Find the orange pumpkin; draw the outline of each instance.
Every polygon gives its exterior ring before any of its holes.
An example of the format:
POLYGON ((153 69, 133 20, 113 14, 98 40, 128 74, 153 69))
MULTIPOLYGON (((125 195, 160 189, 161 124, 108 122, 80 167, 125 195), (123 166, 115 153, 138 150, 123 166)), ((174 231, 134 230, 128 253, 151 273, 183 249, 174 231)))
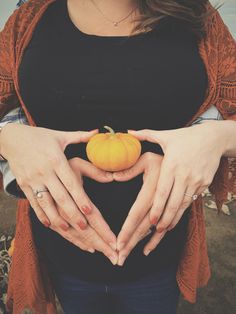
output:
POLYGON ((110 132, 102 133, 98 133, 91 137, 88 142, 86 146, 86 151, 88 159, 97 167, 103 170, 109 171, 113 172, 127 169, 134 165, 138 159, 141 153, 141 144, 139 140, 132 135, 128 133, 123 133, 119 132, 115 133, 113 129, 107 125, 103 127, 110 132))

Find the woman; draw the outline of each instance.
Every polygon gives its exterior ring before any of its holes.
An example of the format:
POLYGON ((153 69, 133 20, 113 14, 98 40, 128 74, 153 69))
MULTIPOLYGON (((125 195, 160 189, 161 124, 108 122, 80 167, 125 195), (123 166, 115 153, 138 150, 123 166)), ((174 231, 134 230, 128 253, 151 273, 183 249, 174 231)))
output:
MULTIPOLYGON (((37 300, 35 292, 20 300, 15 277, 20 275, 19 269, 24 243, 29 245, 29 215, 35 243, 39 253, 37 262, 35 252, 30 258, 39 269, 45 263, 54 289, 66 313, 175 313, 180 289, 187 296, 184 274, 176 279, 176 272, 197 268, 205 274, 205 278, 198 278, 198 284, 193 283, 193 289, 207 282, 209 275, 206 259, 199 264, 199 258, 183 270, 183 260, 189 252, 189 240, 196 225, 200 233, 193 233, 201 243, 197 251, 206 256, 200 195, 212 183, 222 157, 236 156, 235 142, 231 135, 236 131, 235 121, 210 121, 192 128, 184 128, 188 121, 196 117, 208 91, 208 99, 214 102, 213 89, 207 89, 211 82, 198 49, 198 43, 204 36, 206 14, 211 13, 211 6, 203 1, 193 1, 188 5, 158 1, 147 2, 125 1, 92 1, 86 2, 75 0, 40 1, 32 0, 22 6, 11 18, 3 35, 5 46, 8 31, 17 33, 26 41, 17 40, 16 52, 15 66, 11 69, 6 61, 11 59, 5 50, 2 74, 5 86, 5 102, 10 110, 16 104, 6 99, 6 85, 14 93, 13 86, 29 120, 31 126, 8 124, 3 128, 1 136, 1 154, 7 159, 21 189, 30 203, 29 213, 24 206, 18 208, 18 221, 25 222, 17 225, 15 261, 11 269, 8 308, 13 299, 15 312, 27 304, 37 311, 45 314, 45 303, 50 314, 54 311, 50 289, 43 303, 44 290, 37 300), (127 171, 112 174, 99 170, 86 160, 85 145, 89 138, 106 124, 112 126, 117 132, 129 129, 144 129, 138 132, 129 131, 142 141, 143 154, 135 165, 127 171), (29 13, 25 19, 33 22, 18 23, 24 14, 29 13), (144 12, 142 25, 134 19, 141 17, 144 12), (26 228, 19 236, 20 226, 26 228), (209 164, 209 153, 213 157, 209 164), (12 144, 13 137, 17 144, 12 144)), ((235 91, 231 87, 226 89, 232 115, 216 101, 225 119, 235 117, 235 91)), ((230 34, 222 27, 231 43, 230 59, 219 73, 228 76, 234 68, 235 46, 230 34)), ((43 278, 43 284, 47 283, 47 278, 43 278)), ((194 292, 188 299, 194 299, 194 292)))

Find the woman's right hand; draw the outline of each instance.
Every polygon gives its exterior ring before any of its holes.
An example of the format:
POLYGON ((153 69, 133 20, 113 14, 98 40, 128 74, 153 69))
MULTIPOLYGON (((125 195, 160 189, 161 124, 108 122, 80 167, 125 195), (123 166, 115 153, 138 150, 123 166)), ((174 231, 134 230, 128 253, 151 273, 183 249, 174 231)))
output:
POLYGON ((40 221, 46 226, 56 231, 79 247, 84 250, 96 249, 103 252, 113 262, 117 259, 116 246, 116 237, 107 224, 97 208, 90 200, 83 188, 82 175, 87 175, 100 182, 109 182, 114 179, 111 173, 101 170, 85 160, 75 157, 68 161, 64 153, 66 146, 74 143, 87 142, 93 135, 97 133, 97 129, 89 132, 85 131, 59 131, 41 127, 37 127, 14 123, 9 123, 2 128, 1 137, 1 153, 8 161, 12 172, 16 178, 17 183, 26 196, 40 221), (43 198, 35 198, 32 190, 46 188, 50 191, 43 193, 43 198))

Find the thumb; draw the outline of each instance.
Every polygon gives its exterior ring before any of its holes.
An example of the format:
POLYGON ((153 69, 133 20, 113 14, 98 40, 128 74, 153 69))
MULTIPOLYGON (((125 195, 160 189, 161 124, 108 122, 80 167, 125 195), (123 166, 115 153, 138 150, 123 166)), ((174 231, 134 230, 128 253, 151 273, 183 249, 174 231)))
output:
POLYGON ((87 131, 59 131, 63 133, 63 146, 65 147, 70 144, 74 144, 82 142, 88 142, 89 139, 98 132, 98 129, 93 129, 95 130, 87 131))
POLYGON ((131 167, 127 169, 120 171, 113 172, 113 179, 117 181, 126 181, 130 180, 140 174, 143 173, 145 168, 144 165, 142 155, 137 162, 131 167))
POLYGON ((85 160, 80 160, 80 165, 79 165, 81 173, 81 174, 94 180, 99 182, 104 183, 113 181, 113 177, 112 173, 98 168, 90 162, 85 160))

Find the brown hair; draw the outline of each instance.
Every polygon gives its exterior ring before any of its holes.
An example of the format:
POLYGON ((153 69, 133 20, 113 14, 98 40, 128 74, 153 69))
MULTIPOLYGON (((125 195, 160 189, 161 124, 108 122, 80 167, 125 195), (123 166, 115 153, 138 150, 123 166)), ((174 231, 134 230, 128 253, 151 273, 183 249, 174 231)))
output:
MULTIPOLYGON (((138 23, 133 30, 133 32, 139 31, 143 30, 144 32, 158 24, 160 20, 170 17, 174 18, 180 21, 184 22, 187 28, 196 34, 199 39, 205 36, 205 21, 207 16, 212 13, 213 10, 208 9, 209 0, 137 0, 139 12, 139 17, 134 20, 138 23)), ((223 4, 216 6, 210 6, 210 8, 217 9, 223 4)))

